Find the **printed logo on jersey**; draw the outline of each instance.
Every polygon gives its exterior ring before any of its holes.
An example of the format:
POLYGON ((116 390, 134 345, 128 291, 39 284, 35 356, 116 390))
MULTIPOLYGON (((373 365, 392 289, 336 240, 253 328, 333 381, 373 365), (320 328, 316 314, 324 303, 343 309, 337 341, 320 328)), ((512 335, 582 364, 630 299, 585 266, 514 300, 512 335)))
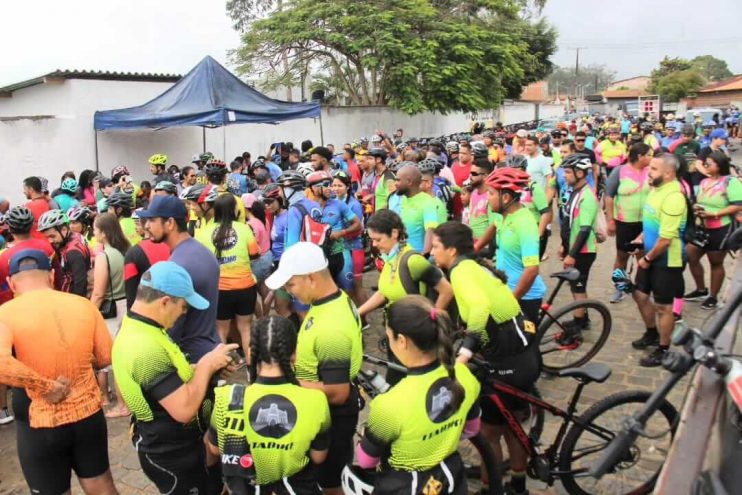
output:
POLYGON ((314 317, 312 316, 310 316, 305 322, 304 326, 304 330, 308 331, 313 325, 314 321, 314 317))
POLYGON ((435 423, 439 423, 448 419, 454 412, 450 406, 453 398, 450 388, 450 379, 447 377, 442 377, 434 382, 427 392, 426 399, 426 411, 429 419, 435 423))
POLYGON ((424 486, 422 490, 422 495, 439 495, 443 488, 443 483, 438 480, 435 477, 431 476, 430 477, 424 486))
POLYGON ((256 432, 262 436, 278 439, 291 432, 296 424, 297 414, 295 406, 288 400, 284 397, 279 395, 266 395, 252 405, 250 410, 249 417, 251 428, 256 432))
MULTIPOLYGON (((230 228, 226 235, 224 240, 224 244, 221 251, 227 251, 233 248, 237 245, 238 237, 237 239, 237 234, 234 228, 230 228)), ((218 228, 213 231, 212 237, 212 243, 216 244, 216 236, 219 230, 218 228)))

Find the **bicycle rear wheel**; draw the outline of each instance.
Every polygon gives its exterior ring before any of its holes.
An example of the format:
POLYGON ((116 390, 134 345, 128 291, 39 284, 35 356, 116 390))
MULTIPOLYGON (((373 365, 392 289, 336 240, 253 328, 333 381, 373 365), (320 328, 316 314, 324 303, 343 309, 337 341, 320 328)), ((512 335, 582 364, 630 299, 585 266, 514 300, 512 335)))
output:
POLYGON ((665 399, 657 412, 650 417, 645 428, 646 436, 640 436, 630 448, 626 456, 614 469, 599 480, 588 475, 590 468, 602 455, 604 450, 622 427, 625 418, 632 416, 644 407, 652 393, 641 391, 626 391, 609 396, 594 404, 578 419, 585 427, 574 423, 565 437, 560 453, 559 469, 562 473, 561 480, 566 490, 573 495, 606 494, 642 494, 651 492, 672 444, 677 424, 678 411, 665 399))
POLYGON ((601 349, 607 340, 612 327, 612 319, 610 311, 607 306, 598 300, 587 300, 573 301, 549 314, 545 314, 537 332, 537 338, 545 372, 552 374, 564 369, 582 366, 592 359, 601 349), (573 319, 573 312, 578 309, 584 309, 589 319, 588 328, 582 330, 573 328, 568 322, 573 319))

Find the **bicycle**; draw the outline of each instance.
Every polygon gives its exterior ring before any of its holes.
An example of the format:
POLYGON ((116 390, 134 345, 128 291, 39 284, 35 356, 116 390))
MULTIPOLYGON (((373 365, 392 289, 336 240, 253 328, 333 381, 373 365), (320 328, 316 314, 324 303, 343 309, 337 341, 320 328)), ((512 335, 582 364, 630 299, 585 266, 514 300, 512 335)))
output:
MULTIPOLYGON (((502 485, 494 453, 489 443, 480 433, 467 440, 474 447, 482 461, 482 465, 490 482, 489 489, 484 492, 488 495, 503 495, 502 485)), ((343 471, 341 479, 343 488, 346 495, 370 495, 373 491, 373 485, 374 473, 355 466, 346 466, 343 471)), ((356 383, 365 400, 369 400, 377 395, 386 391, 390 387, 378 372, 362 368, 356 377, 356 383)), ((363 359, 365 363, 380 366, 406 374, 408 370, 403 366, 364 353, 363 359)), ((471 466, 467 467, 467 478, 479 478, 480 466, 471 466)))
POLYGON ((552 375, 566 369, 582 366, 592 359, 602 348, 606 342, 612 328, 612 318, 609 308, 598 300, 590 299, 573 301, 552 311, 553 303, 564 283, 576 280, 581 274, 574 267, 549 275, 559 281, 546 301, 542 304, 537 325, 536 339, 542 358, 544 371, 552 375), (579 329, 562 319, 567 317, 571 319, 573 311, 584 308, 589 319, 590 329, 579 329))
POLYGON ((644 405, 650 397, 650 393, 641 391, 624 391, 606 397, 590 406, 577 417, 577 404, 584 388, 588 383, 604 383, 612 373, 609 367, 599 363, 591 363, 582 367, 562 370, 557 373, 559 377, 572 377, 579 383, 565 410, 533 395, 513 387, 496 379, 496 372, 489 363, 475 357, 470 361, 476 368, 475 375, 492 389, 492 393, 487 396, 495 405, 505 419, 507 424, 529 456, 527 473, 529 477, 540 480, 550 485, 558 478, 569 493, 575 495, 584 495, 596 493, 628 493, 635 494, 650 493, 664 461, 664 456, 672 443, 677 425, 678 413, 675 407, 664 398, 656 403, 659 414, 651 416, 652 423, 648 429, 657 433, 649 436, 649 445, 632 445, 630 451, 622 458, 623 462, 615 465, 606 487, 596 485, 601 482, 588 474, 592 463, 588 456, 601 453, 616 437, 620 428, 609 426, 611 417, 622 406, 644 405), (537 409, 542 415, 547 411, 562 420, 552 443, 546 449, 542 449, 540 443, 540 429, 532 427, 528 434, 502 400, 502 394, 527 402, 532 410, 537 409), (628 474, 631 478, 625 488, 618 488, 628 474), (658 446, 658 441, 668 441, 666 447, 658 446))
POLYGON ((703 332, 680 323, 676 327, 672 337, 672 344, 683 350, 669 350, 663 359, 662 366, 672 373, 648 399, 643 409, 632 415, 624 417, 621 430, 613 440, 605 449, 602 456, 591 468, 590 474, 598 480, 614 472, 631 456, 633 447, 638 438, 651 438, 647 430, 647 419, 659 409, 666 400, 665 398, 680 380, 699 364, 704 366, 715 372, 721 377, 728 378, 728 391, 738 407, 742 411, 742 397, 737 392, 742 372, 742 365, 737 361, 719 353, 715 348, 715 341, 728 321, 738 321, 739 306, 742 301, 742 289, 738 288, 723 307, 714 315, 714 320, 707 326, 707 330, 703 332))

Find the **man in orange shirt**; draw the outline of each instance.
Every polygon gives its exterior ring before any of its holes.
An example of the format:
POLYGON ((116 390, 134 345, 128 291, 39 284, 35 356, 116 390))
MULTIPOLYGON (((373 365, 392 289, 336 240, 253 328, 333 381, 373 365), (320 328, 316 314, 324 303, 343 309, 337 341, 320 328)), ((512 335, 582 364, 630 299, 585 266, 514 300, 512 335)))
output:
POLYGON ((110 365, 112 341, 100 312, 87 298, 53 290, 53 272, 47 255, 40 250, 26 249, 16 253, 9 262, 10 286, 16 298, 0 306, 0 377, 7 384, 15 387, 13 400, 17 426, 17 449, 22 470, 32 493, 69 493, 71 472, 75 471, 86 494, 117 494, 109 467, 106 421, 100 406, 100 396, 93 369, 110 365))
POLYGON ((23 180, 23 188, 24 194, 29 201, 25 205, 32 213, 34 217, 34 221, 31 233, 32 237, 43 241, 46 237, 38 231, 38 220, 43 214, 50 209, 48 200, 43 193, 42 188, 42 183, 39 177, 31 176, 23 180))

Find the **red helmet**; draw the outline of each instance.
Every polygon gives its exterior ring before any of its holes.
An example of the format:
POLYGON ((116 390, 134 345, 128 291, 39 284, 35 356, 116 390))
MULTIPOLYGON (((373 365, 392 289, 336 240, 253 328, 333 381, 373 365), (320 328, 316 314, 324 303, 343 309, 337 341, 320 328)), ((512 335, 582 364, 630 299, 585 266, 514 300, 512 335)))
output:
POLYGON ((529 186, 530 177, 528 173, 522 170, 513 168, 498 168, 485 178, 485 183, 486 185, 495 189, 499 190, 503 189, 511 191, 514 193, 520 193, 529 186))
POLYGON ((312 186, 327 182, 330 183, 333 181, 333 177, 329 172, 325 171, 315 171, 308 175, 307 180, 308 185, 312 186))

